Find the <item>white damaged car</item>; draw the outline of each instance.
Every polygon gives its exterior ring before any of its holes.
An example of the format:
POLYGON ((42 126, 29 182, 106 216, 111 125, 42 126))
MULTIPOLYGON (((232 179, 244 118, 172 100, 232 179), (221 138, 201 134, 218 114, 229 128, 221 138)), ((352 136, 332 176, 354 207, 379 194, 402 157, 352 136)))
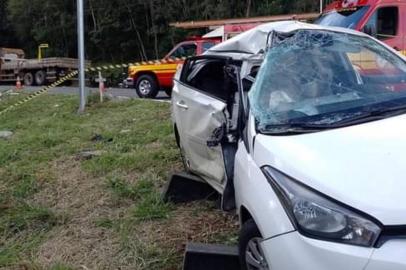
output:
POLYGON ((240 253, 242 269, 302 270, 406 270, 406 59, 386 45, 364 34, 350 30, 317 26, 290 21, 262 25, 214 47, 205 55, 188 59, 176 75, 172 98, 173 118, 176 137, 187 170, 201 177, 222 195, 222 207, 228 210, 236 208, 241 222, 240 253))

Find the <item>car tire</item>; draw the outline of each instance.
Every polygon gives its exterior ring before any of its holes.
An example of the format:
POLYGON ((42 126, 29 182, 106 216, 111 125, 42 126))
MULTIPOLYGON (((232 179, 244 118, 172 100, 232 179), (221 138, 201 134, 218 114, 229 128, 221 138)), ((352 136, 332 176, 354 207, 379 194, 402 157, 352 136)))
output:
POLYGON ((32 73, 28 72, 24 74, 23 81, 25 86, 32 86, 34 83, 34 77, 32 73))
POLYGON ((36 85, 41 86, 45 84, 46 80, 46 73, 42 70, 40 70, 35 73, 35 81, 36 85))
POLYGON ((165 92, 170 98, 172 95, 172 89, 171 88, 167 88, 166 90, 165 88, 165 92))
POLYGON ((159 86, 157 81, 154 76, 146 74, 141 76, 137 79, 136 88, 137 95, 141 98, 155 98, 158 94, 159 90, 159 86))
POLYGON ((240 232, 239 247, 239 253, 241 269, 244 270, 268 270, 270 269, 263 252, 259 245, 263 238, 254 220, 251 219, 246 222, 243 225, 240 232))

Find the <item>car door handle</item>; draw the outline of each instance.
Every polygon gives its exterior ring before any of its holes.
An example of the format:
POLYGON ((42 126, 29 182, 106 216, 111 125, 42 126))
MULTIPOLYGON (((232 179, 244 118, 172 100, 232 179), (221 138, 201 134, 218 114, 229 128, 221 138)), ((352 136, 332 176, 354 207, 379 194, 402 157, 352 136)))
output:
POLYGON ((395 46, 396 47, 392 47, 397 51, 400 51, 400 48, 399 48, 395 46))
POLYGON ((188 108, 188 106, 182 101, 178 102, 177 101, 176 106, 178 106, 180 108, 187 110, 188 108))

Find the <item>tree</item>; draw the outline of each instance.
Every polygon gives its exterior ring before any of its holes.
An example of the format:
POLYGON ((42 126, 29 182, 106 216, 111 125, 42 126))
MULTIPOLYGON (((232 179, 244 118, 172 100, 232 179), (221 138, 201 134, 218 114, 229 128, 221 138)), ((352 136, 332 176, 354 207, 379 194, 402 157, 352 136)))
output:
POLYGON ((0 46, 9 47, 13 44, 18 44, 13 28, 9 21, 7 17, 7 7, 8 1, 6 0, 0 0, 0 33, 1 41, 0 46))
MULTIPOLYGON (((170 22, 179 21, 217 19, 305 12, 318 11, 319 0, 164 0, 86 0, 85 17, 87 58, 95 62, 121 62, 159 58, 164 56, 176 43, 184 39, 187 35, 202 34, 204 30, 185 31, 169 27, 170 22)), ((49 55, 76 57, 76 0, 0 0, 0 47, 5 45, 16 47, 22 45, 28 56, 35 57, 37 46, 41 43, 50 43, 49 55)))

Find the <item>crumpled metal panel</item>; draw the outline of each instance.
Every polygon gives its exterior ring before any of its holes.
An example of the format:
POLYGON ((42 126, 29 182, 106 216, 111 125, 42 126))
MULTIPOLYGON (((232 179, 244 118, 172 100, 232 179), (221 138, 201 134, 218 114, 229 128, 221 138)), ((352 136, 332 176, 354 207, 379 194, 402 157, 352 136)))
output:
POLYGON ((212 137, 213 133, 220 128, 227 122, 224 113, 225 106, 220 106, 216 103, 211 103, 209 104, 204 104, 201 109, 203 113, 200 115, 196 115, 197 117, 194 122, 199 124, 190 125, 190 130, 187 132, 189 136, 189 140, 194 140, 198 144, 204 144, 206 151, 189 151, 189 155, 192 169, 201 174, 203 173, 202 177, 216 185, 220 188, 225 178, 224 164, 222 152, 220 145, 209 147, 206 145, 212 137))
POLYGON ((186 161, 188 162, 190 171, 201 177, 219 192, 222 193, 225 185, 225 170, 221 145, 214 145, 209 148, 208 143, 212 142, 214 132, 227 123, 226 107, 226 103, 222 101, 196 90, 185 84, 175 81, 174 91, 172 95, 173 113, 173 117, 179 130, 180 141, 185 152, 186 161), (188 109, 182 109, 176 105, 180 103, 185 104, 188 109))

